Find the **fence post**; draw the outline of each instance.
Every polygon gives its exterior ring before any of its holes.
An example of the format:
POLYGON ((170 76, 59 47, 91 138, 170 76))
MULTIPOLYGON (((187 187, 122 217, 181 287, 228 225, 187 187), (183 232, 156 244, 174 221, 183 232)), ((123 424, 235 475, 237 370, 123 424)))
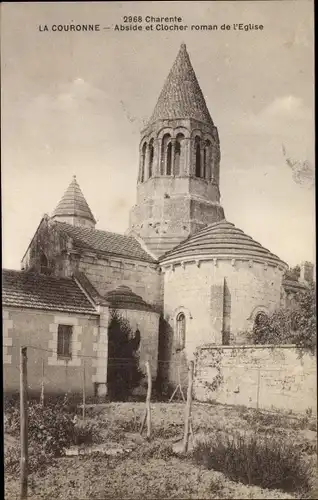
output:
POLYGON ((27 383, 27 348, 23 346, 20 350, 20 436, 21 450, 20 473, 20 499, 23 500, 27 498, 28 488, 28 406, 27 383))
POLYGON ((85 421, 85 417, 86 403, 86 398, 85 381, 85 361, 83 361, 83 400, 82 411, 83 421, 85 421))
POLYGON ((44 359, 42 359, 42 375, 41 388, 40 403, 43 408, 44 406, 44 359))
POLYGON ((256 407, 258 411, 259 409, 259 403, 260 387, 260 367, 258 367, 257 385, 257 396, 256 407))
POLYGON ((187 398, 185 412, 184 438, 183 445, 183 453, 186 453, 188 449, 189 436, 190 426, 191 406, 192 402, 192 397, 193 379, 194 365, 193 361, 190 361, 189 366, 188 377, 188 381, 187 398))
POLYGON ((150 439, 151 435, 151 409, 150 404, 152 388, 152 382, 150 364, 148 360, 146 363, 147 377, 148 381, 147 394, 146 400, 147 416, 147 439, 150 439))

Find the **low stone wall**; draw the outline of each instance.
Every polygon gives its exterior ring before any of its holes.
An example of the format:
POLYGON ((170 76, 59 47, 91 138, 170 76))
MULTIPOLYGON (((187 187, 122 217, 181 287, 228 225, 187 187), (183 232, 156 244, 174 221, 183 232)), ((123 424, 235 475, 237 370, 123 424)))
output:
POLYGON ((290 410, 294 412, 304 412, 311 409, 313 413, 317 413, 316 392, 316 357, 308 353, 301 352, 294 345, 274 346, 265 345, 241 346, 223 346, 208 345, 200 347, 197 351, 196 356, 194 384, 194 398, 200 401, 213 401, 224 404, 237 405, 243 405, 256 408, 290 410))

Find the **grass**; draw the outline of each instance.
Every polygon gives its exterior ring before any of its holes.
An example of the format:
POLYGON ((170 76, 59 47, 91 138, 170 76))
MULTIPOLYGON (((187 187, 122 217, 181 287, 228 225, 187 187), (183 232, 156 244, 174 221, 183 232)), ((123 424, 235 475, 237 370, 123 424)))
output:
MULTIPOLYGON (((176 456, 173 451, 174 442, 183 436, 184 403, 152 403, 152 438, 150 442, 138 435, 145 408, 143 403, 110 403, 109 405, 88 410, 86 416, 86 425, 88 429, 98 429, 98 440, 107 446, 117 445, 133 450, 128 454, 117 456, 81 456, 56 459, 54 466, 49 466, 42 477, 38 471, 30 473, 30 491, 29 500, 103 499, 114 498, 142 498, 146 500, 154 498, 219 498, 288 499, 297 498, 294 493, 286 493, 274 488, 273 484, 268 488, 243 481, 237 482, 226 470, 215 467, 211 469, 204 464, 194 461, 192 456, 176 456)), ((309 472, 314 466, 314 447, 316 439, 315 432, 289 425, 290 419, 285 419, 285 415, 267 418, 260 412, 248 408, 194 403, 192 410, 192 423, 195 435, 208 443, 222 433, 230 439, 240 429, 243 434, 253 433, 254 428, 260 436, 267 436, 271 439, 278 435, 282 442, 293 443, 298 455, 307 460, 309 472), (266 425, 266 433, 262 430, 266 425)), ((10 475, 6 470, 6 498, 11 499, 19 496, 19 471, 10 475)), ((19 442, 11 445, 18 449, 19 442)))

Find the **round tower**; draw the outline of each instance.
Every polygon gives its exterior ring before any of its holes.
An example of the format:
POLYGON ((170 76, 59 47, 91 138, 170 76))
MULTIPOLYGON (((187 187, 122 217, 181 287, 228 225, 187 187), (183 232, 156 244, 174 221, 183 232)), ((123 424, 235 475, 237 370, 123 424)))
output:
POLYGON ((137 204, 131 209, 129 230, 142 238, 150 250, 158 257, 204 226, 223 219, 224 213, 220 203, 219 179, 220 157, 220 148, 218 132, 213 122, 187 52, 185 44, 182 44, 176 59, 166 80, 153 113, 147 125, 141 132, 139 169, 137 184, 137 204))

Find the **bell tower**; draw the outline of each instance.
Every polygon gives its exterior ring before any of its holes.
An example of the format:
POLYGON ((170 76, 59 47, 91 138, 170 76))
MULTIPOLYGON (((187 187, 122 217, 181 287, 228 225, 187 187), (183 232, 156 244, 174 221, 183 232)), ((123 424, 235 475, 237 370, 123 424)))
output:
POLYGON ((220 203, 219 179, 220 157, 220 148, 218 132, 213 122, 187 52, 185 44, 182 44, 176 59, 165 82, 154 111, 147 125, 141 132, 139 169, 137 184, 137 202, 130 212, 130 223, 129 232, 138 235, 152 252, 158 257, 206 225, 224 219, 224 213, 220 203))

